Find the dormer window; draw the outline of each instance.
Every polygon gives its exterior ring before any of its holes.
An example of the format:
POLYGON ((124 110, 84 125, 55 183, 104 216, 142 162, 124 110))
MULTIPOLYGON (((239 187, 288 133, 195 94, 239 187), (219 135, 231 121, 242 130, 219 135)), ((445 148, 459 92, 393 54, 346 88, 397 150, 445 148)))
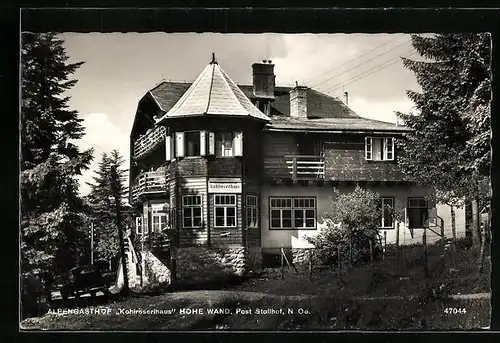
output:
POLYGON ((365 159, 373 161, 390 161, 394 160, 394 137, 365 137, 365 159))

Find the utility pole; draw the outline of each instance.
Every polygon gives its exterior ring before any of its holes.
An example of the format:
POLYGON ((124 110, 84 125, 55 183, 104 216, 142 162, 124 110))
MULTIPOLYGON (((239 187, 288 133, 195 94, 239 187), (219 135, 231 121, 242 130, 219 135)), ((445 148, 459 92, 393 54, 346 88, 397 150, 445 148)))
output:
POLYGON ((121 257, 122 268, 124 281, 124 286, 122 292, 124 295, 128 296, 129 294, 128 271, 126 261, 126 257, 124 241, 123 233, 121 223, 121 215, 120 196, 118 187, 117 182, 119 182, 119 176, 117 173, 115 166, 111 166, 111 190, 115 201, 116 219, 116 224, 118 232, 121 257))
POLYGON ((94 258, 93 253, 94 255, 93 250, 94 232, 94 226, 93 222, 91 222, 90 231, 90 253, 91 265, 93 265, 94 258))

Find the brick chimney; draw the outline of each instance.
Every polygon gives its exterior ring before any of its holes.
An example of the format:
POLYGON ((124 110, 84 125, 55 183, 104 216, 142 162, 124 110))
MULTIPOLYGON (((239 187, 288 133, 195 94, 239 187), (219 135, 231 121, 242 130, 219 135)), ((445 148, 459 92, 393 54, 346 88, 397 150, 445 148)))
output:
POLYGON ((274 99, 275 79, 274 69, 274 65, 271 60, 264 60, 261 62, 252 64, 253 74, 253 93, 256 98, 269 99, 274 99))
POLYGON ((296 118, 307 118, 307 97, 308 87, 304 86, 300 86, 297 84, 290 92, 290 116, 296 118))

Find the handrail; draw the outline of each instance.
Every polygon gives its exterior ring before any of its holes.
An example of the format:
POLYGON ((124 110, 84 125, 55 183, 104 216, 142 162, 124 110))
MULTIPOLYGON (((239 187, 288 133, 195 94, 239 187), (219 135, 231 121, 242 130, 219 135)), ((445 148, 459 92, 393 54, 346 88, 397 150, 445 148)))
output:
POLYGON ((162 172, 156 171, 151 171, 139 174, 132 184, 132 191, 131 189, 132 197, 132 201, 135 202, 140 195, 147 193, 160 193, 166 191, 166 184, 167 186, 166 178, 166 174, 162 172))
POLYGON ((140 137, 134 142, 134 158, 139 158, 144 156, 155 148, 158 144, 162 143, 165 139, 167 130, 165 126, 155 126, 151 131, 140 137))
POLYGON ((277 172, 282 177, 290 177, 294 180, 307 179, 320 179, 324 178, 325 168, 325 160, 323 156, 311 155, 286 155, 282 157, 266 157, 264 160, 265 169, 272 173, 277 172))

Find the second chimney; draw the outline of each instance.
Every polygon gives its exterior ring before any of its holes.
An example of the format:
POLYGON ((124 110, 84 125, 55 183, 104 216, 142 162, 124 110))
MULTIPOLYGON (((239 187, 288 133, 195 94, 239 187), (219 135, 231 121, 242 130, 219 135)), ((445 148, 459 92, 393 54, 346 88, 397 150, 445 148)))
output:
POLYGON ((275 79, 274 68, 274 64, 270 61, 264 61, 261 63, 255 63, 252 65, 253 73, 253 93, 256 98, 274 99, 275 79))
POLYGON ((348 92, 344 92, 344 98, 345 100, 344 101, 347 106, 348 104, 348 92))
POLYGON ((307 99, 308 87, 304 86, 300 86, 296 85, 290 92, 290 117, 299 118, 307 118, 308 108, 307 99))

